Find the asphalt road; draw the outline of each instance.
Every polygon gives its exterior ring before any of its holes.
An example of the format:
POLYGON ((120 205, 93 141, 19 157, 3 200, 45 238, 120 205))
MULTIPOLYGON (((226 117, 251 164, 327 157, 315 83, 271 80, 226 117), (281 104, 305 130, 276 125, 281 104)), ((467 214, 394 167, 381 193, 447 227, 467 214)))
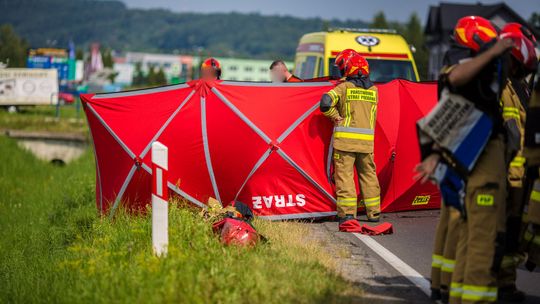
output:
POLYGON ((355 298, 336 299, 337 302, 368 304, 399 304, 403 303, 428 304, 432 302, 427 295, 418 288, 395 268, 395 266, 380 258, 377 253, 368 248, 362 240, 356 234, 339 232, 338 231, 336 222, 320 222, 311 225, 312 231, 307 237, 317 239, 326 250, 335 260, 338 273, 343 277, 354 285, 358 286, 362 291, 361 297, 355 298))
MULTIPOLYGON (((376 236, 372 238, 387 249, 426 278, 430 277, 431 254, 436 226, 439 214, 439 210, 433 210, 429 211, 420 211, 383 214, 383 221, 387 221, 392 223, 394 227, 394 235, 376 236)), ((532 273, 522 268, 518 272, 517 287, 527 293, 527 301, 524 303, 540 303, 540 270, 538 269, 532 273)))

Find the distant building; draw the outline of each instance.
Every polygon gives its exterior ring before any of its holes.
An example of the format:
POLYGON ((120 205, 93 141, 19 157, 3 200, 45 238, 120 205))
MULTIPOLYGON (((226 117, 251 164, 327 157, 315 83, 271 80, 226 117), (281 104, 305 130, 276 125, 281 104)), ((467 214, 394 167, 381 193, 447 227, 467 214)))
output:
MULTIPOLYGON (((269 67, 273 60, 246 59, 234 58, 229 58, 215 57, 221 63, 222 69, 222 79, 236 81, 245 81, 266 82, 270 81, 269 67)), ((293 62, 284 62, 290 70, 293 66, 293 62)), ((196 71, 198 74, 199 60, 197 57, 196 64, 196 71)))
POLYGON ((125 57, 114 57, 114 63, 113 68, 115 73, 117 73, 115 79, 115 83, 124 86, 129 86, 132 84, 134 73, 135 68, 134 64, 130 63, 126 63, 125 57))
POLYGON ((532 27, 519 15, 507 5, 503 3, 489 5, 477 4, 465 4, 441 3, 437 6, 430 6, 429 11, 428 18, 425 29, 426 41, 426 45, 429 51, 428 75, 429 79, 436 79, 442 66, 443 56, 448 49, 450 44, 450 38, 457 21, 462 17, 470 15, 481 16, 489 20, 500 29, 507 23, 512 22, 517 22, 525 25, 534 33, 537 38, 540 38, 540 33, 532 27))
POLYGON ((169 83, 179 83, 188 81, 192 79, 192 73, 193 57, 189 55, 159 54, 153 53, 128 52, 123 60, 123 63, 134 66, 140 62, 143 73, 147 74, 150 68, 158 69, 162 68, 169 83))
MULTIPOLYGON (((162 69, 165 73, 168 83, 183 83, 199 77, 200 58, 186 55, 160 54, 133 52, 128 52, 122 57, 114 57, 114 70, 117 74, 115 79, 115 83, 125 86, 130 86, 136 71, 136 65, 140 63, 143 74, 147 74, 150 68, 158 69, 162 69)), ((269 66, 273 60, 243 59, 235 58, 215 57, 222 64, 222 79, 236 81, 256 81, 261 82, 270 81, 269 66)), ((293 62, 285 62, 289 69, 293 67, 293 62)))

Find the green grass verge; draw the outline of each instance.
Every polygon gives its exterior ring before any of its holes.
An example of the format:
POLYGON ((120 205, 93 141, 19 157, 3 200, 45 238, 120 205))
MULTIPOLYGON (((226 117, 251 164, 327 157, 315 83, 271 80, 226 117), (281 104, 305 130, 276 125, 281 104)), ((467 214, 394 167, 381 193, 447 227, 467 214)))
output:
POLYGON ((256 225, 270 240, 251 249, 222 246, 211 231, 210 223, 206 222, 197 211, 172 205, 170 212, 170 241, 168 258, 154 258, 151 249, 151 223, 149 215, 129 216, 123 211, 113 221, 96 215, 94 195, 94 162, 90 151, 78 160, 64 167, 57 167, 38 160, 28 153, 19 149, 13 140, 0 136, 0 299, 0 303, 159 303, 170 302, 179 303, 305 303, 352 302, 362 297, 360 291, 335 274, 331 258, 324 253, 318 244, 305 238, 308 231, 305 223, 256 221, 256 225))
POLYGON ((8 113, 5 108, 0 108, 0 130, 11 129, 30 131, 72 132, 87 132, 88 129, 84 112, 81 106, 78 111, 76 105, 65 105, 60 107, 58 118, 56 115, 56 107, 49 105, 20 107, 17 113, 8 113))

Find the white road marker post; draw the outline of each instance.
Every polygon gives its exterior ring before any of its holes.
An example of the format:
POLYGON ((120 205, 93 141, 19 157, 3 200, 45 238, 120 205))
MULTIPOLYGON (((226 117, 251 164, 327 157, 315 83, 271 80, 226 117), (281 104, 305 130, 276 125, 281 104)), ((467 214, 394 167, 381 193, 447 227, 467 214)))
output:
POLYGON ((168 189, 167 184, 168 162, 168 148, 164 145, 158 142, 153 142, 151 148, 152 170, 152 178, 153 182, 152 189, 152 243, 154 253, 158 256, 166 256, 168 243, 168 189))

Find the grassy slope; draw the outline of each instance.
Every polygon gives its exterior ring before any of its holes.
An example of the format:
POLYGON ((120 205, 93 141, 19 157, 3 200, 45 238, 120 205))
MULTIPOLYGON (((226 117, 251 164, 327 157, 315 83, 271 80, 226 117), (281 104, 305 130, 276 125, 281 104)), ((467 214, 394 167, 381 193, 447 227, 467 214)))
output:
POLYGON ((222 246, 211 232, 210 224, 204 221, 198 213, 188 209, 172 207, 170 215, 170 239, 169 256, 165 259, 155 258, 151 252, 151 228, 148 216, 129 216, 122 214, 113 221, 97 217, 94 202, 94 167, 92 155, 88 153, 79 160, 65 167, 55 167, 37 160, 30 154, 20 150, 14 141, 0 136, 0 302, 30 303, 37 302, 71 303, 76 302, 178 302, 202 303, 293 302, 297 303, 326 302, 349 302, 359 297, 359 291, 334 274, 332 260, 312 241, 304 240, 308 229, 304 224, 289 222, 279 223, 257 222, 257 226, 271 241, 251 249, 242 249, 222 246))
POLYGON ((75 105, 69 105, 61 106, 59 118, 56 118, 56 106, 45 105, 47 106, 21 107, 19 113, 9 113, 4 109, 0 109, 0 130, 8 129, 12 129, 30 131, 42 131, 65 132, 85 132, 88 130, 82 106, 78 114, 75 105))

